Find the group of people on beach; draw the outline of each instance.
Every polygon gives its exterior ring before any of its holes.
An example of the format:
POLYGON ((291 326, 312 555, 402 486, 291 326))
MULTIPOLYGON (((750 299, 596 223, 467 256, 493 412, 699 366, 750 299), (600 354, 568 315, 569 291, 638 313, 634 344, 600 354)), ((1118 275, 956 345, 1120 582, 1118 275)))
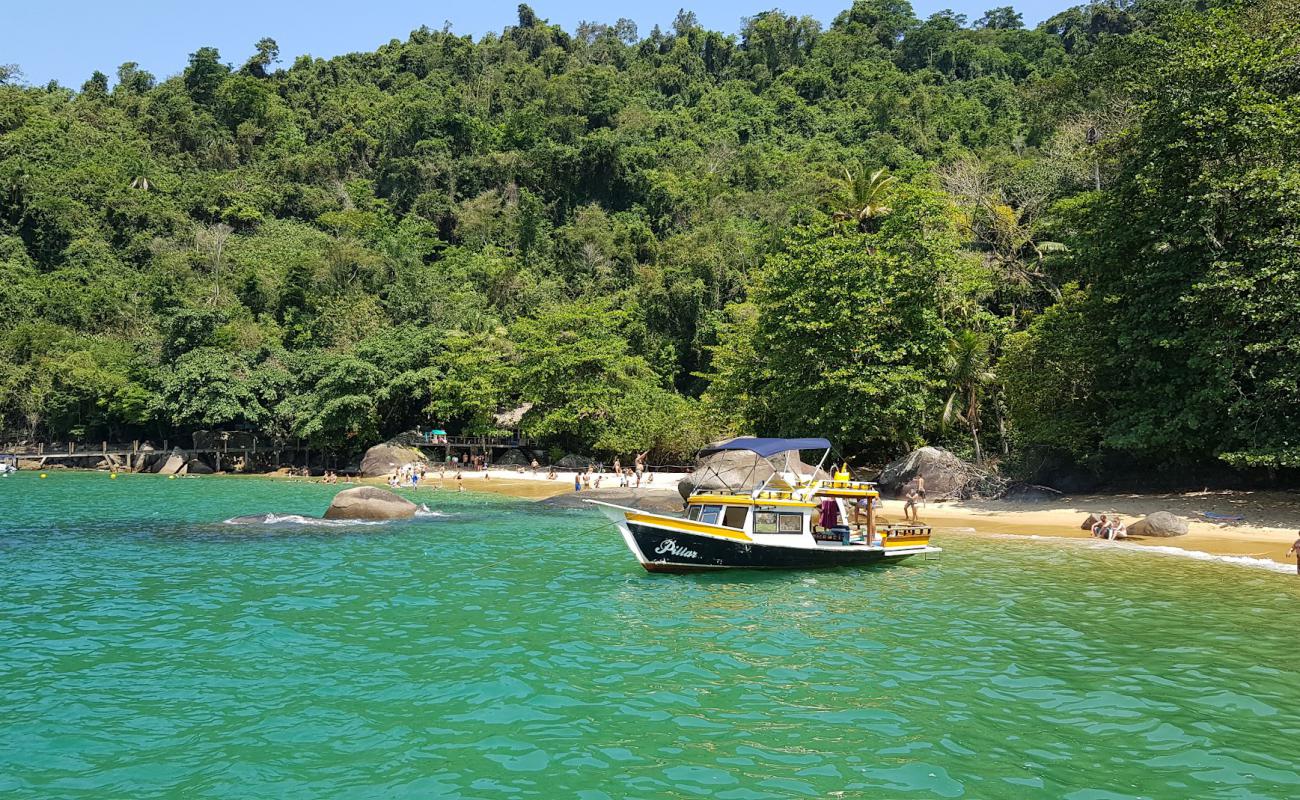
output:
POLYGON ((918 506, 925 501, 926 495, 924 476, 917 475, 916 479, 908 484, 903 491, 905 522, 919 523, 918 506))
POLYGON ((1108 540, 1122 539, 1127 538, 1127 527, 1121 518, 1117 515, 1112 514, 1109 518, 1106 514, 1102 514, 1099 518, 1091 527, 1092 536, 1108 540))
MULTIPOLYGON (((617 476, 618 488, 642 488, 643 484, 648 487, 653 484, 654 473, 647 471, 646 462, 648 450, 634 456, 634 467, 624 467, 619 457, 615 457, 610 474, 617 476)), ((587 489, 599 489, 605 476, 604 465, 589 464, 585 472, 574 474, 574 491, 580 491, 587 489)), ((554 467, 552 467, 546 478, 552 479, 556 477, 554 467)), ((536 461, 534 461, 534 469, 536 469, 536 461)))
MULTIPOLYGON (((438 471, 439 484, 435 486, 427 479, 430 471, 429 465, 424 463, 406 463, 394 470, 387 480, 388 485, 392 488, 407 488, 418 489, 422 482, 433 489, 446 488, 446 467, 442 465, 438 471)), ((454 476, 458 491, 465 492, 462 472, 458 469, 454 476)))

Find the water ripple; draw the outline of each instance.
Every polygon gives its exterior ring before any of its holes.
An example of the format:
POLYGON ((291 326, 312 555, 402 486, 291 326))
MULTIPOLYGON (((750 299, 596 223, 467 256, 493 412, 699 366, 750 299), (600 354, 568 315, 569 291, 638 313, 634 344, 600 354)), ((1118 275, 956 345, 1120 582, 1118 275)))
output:
POLYGON ((864 571, 663 576, 641 572, 612 531, 593 531, 589 514, 537 513, 521 504, 447 495, 428 501, 443 515, 373 528, 328 529, 308 521, 262 537, 221 524, 250 505, 310 516, 329 498, 318 486, 244 481, 115 481, 59 475, 60 487, 34 487, 19 478, 0 486, 11 513, 0 526, 4 563, 0 584, 0 712, 5 720, 0 789, 5 797, 719 797, 1291 797, 1300 792, 1292 745, 1300 735, 1294 688, 1300 681, 1290 617, 1300 590, 1280 575, 1146 554, 945 533, 943 558, 864 571))

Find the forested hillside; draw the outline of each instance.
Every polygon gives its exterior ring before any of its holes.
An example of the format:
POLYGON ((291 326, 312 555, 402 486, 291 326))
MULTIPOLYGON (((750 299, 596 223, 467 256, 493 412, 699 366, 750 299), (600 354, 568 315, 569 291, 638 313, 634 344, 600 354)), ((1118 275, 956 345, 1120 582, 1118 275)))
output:
POLYGON ((523 428, 559 448, 609 454, 648 449, 668 460, 728 433, 828 435, 846 453, 877 461, 927 441, 1022 467, 1047 456, 1102 470, 1108 463, 1300 467, 1300 33, 1296 0, 1217 4, 1115 0, 1067 10, 1030 31, 1011 7, 971 20, 946 12, 918 21, 906 0, 859 0, 828 24, 771 10, 746 19, 738 36, 704 30, 684 11, 669 30, 639 31, 627 20, 563 31, 521 4, 515 23, 480 39, 422 28, 373 52, 282 64, 269 37, 240 55, 200 48, 182 74, 161 80, 128 63, 77 88, 26 85, 18 67, 0 68, 0 438, 182 438, 193 429, 249 429, 346 455, 396 431, 433 423, 463 433, 492 433, 495 413, 531 403, 523 428))

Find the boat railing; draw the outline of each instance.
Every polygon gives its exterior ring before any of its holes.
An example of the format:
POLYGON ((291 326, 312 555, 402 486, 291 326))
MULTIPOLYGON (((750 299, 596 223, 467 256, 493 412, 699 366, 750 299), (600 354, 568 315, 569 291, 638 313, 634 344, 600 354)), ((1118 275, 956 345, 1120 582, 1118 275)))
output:
POLYGON ((847 491, 876 491, 876 484, 872 482, 836 479, 819 479, 809 482, 806 486, 814 491, 832 491, 836 490, 847 491))

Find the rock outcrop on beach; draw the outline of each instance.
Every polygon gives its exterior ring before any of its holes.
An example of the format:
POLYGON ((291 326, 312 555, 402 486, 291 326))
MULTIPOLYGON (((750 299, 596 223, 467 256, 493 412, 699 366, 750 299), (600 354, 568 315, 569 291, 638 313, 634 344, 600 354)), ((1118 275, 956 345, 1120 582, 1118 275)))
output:
POLYGON ((614 487, 573 492, 541 500, 538 505, 548 508, 592 508, 583 500, 598 500, 650 512, 668 514, 681 513, 684 504, 677 494, 668 489, 638 490, 614 487))
POLYGON ((337 494, 324 514, 324 519, 383 520, 410 519, 414 516, 418 506, 392 492, 376 487, 362 486, 343 490, 337 494))
POLYGON ((166 459, 157 470, 157 474, 168 475, 184 474, 186 464, 186 460, 179 450, 176 450, 167 455, 166 459))
POLYGON ((359 465, 362 477, 380 477, 389 475, 404 464, 413 463, 428 463, 428 458, 419 450, 392 440, 368 448, 359 465))
POLYGON ((908 486, 915 483, 918 477, 924 477, 927 500, 962 499, 968 496, 967 490, 972 481, 980 479, 980 472, 946 449, 928 446, 913 451, 906 456, 887 465, 881 472, 876 481, 883 495, 901 496, 908 486))
POLYGON ((1150 515, 1128 527, 1128 531, 1131 536, 1164 537, 1173 537, 1187 534, 1189 529, 1188 521, 1169 512, 1160 511, 1150 515))
POLYGON ((207 475, 214 474, 215 470, 205 462, 198 458, 193 458, 186 462, 184 470, 184 474, 197 475, 207 475))
MULTIPOLYGON (((716 452, 697 460, 692 473, 678 483, 678 492, 682 499, 686 498, 696 489, 750 488, 765 481, 786 464, 784 454, 765 459, 749 451, 731 450, 716 452)), ((792 467, 804 475, 820 478, 830 478, 826 472, 795 458, 790 461, 792 467)))
POLYGON ((585 469, 595 463, 591 458, 577 454, 570 453, 554 463, 556 467, 562 469, 585 469))

